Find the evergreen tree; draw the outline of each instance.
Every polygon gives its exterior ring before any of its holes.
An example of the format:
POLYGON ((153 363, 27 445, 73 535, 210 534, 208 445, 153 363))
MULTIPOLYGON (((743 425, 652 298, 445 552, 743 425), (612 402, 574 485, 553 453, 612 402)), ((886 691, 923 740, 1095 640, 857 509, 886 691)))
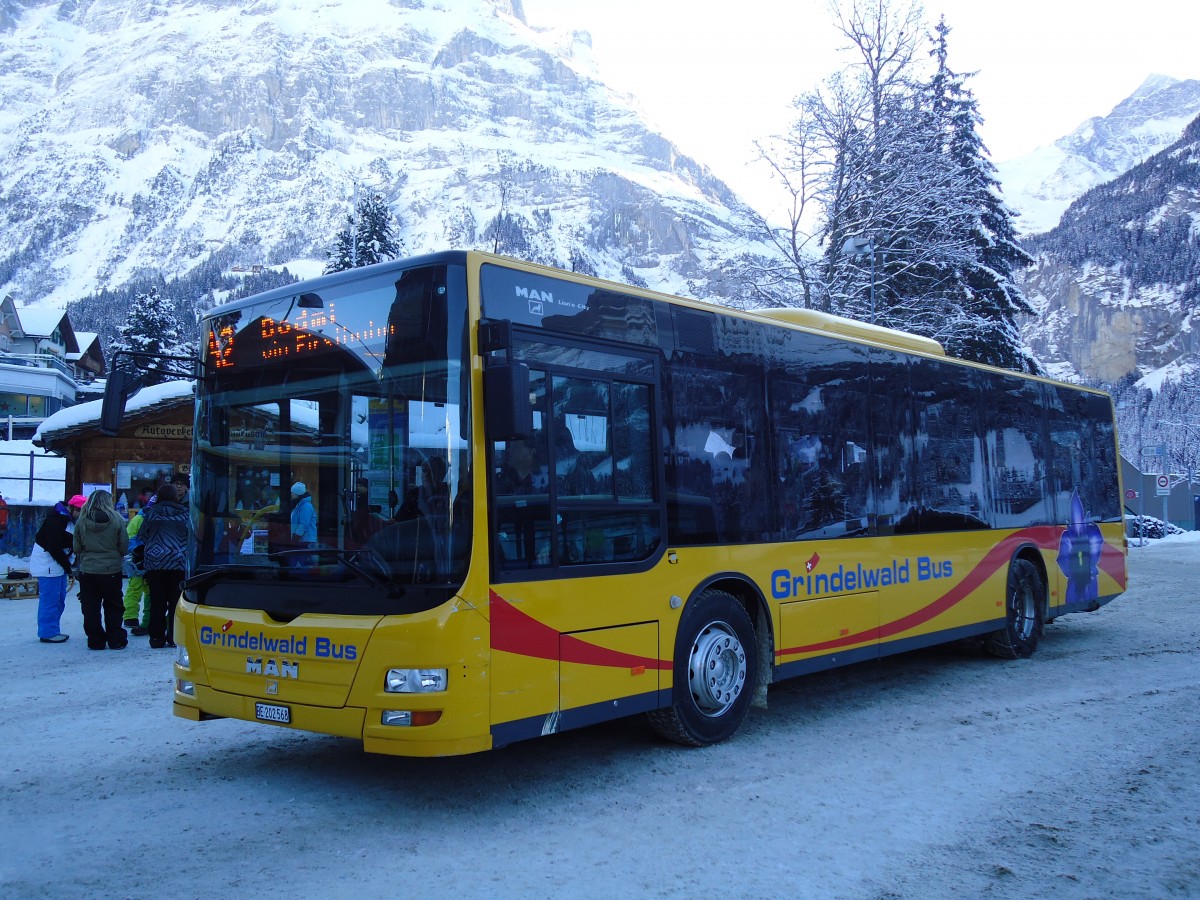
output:
POLYGON ((854 64, 804 101, 810 119, 818 124, 819 136, 815 149, 826 162, 818 174, 825 246, 821 272, 827 297, 825 307, 841 314, 927 335, 945 319, 937 296, 943 269, 961 263, 969 254, 965 222, 974 215, 963 197, 962 173, 945 153, 936 118, 927 105, 916 62, 917 38, 921 30, 921 8, 911 1, 895 9, 885 0, 856 0, 838 11, 838 27, 857 56, 854 64))
POLYGON ((928 106, 944 142, 942 150, 961 176, 958 189, 972 215, 946 224, 965 226, 963 236, 971 252, 938 273, 939 292, 956 329, 940 336, 951 355, 1012 369, 1038 371, 1037 363, 1023 350, 1015 317, 1034 314, 1013 277, 1014 270, 1030 264, 1033 259, 1018 245, 1012 213, 1003 201, 995 169, 977 132, 981 120, 976 99, 964 83, 969 76, 952 71, 947 64, 947 37, 951 30, 942 16, 936 27, 932 55, 938 64, 928 87, 928 106))
POLYGON ((1022 347, 1015 317, 1032 312, 1013 278, 1013 271, 1032 262, 1017 242, 1012 215, 1002 200, 995 170, 978 135, 979 105, 965 85, 967 76, 952 71, 947 64, 947 25, 940 21, 933 42, 934 67, 917 65, 917 37, 924 31, 920 6, 913 0, 851 0, 834 8, 838 27, 855 61, 796 102, 798 117, 778 159, 765 156, 792 199, 789 227, 769 234, 786 255, 794 272, 770 272, 759 288, 765 296, 796 286, 803 293, 791 302, 933 337, 956 356, 1016 369, 1037 369, 1022 347))
POLYGON ((328 262, 324 272, 331 273, 392 260, 399 258, 404 245, 397 238, 390 211, 382 195, 375 193, 361 199, 357 203, 354 215, 347 215, 344 227, 335 235, 333 248, 327 254, 328 262))
POLYGON ((401 242, 397 239, 390 212, 384 199, 380 194, 371 194, 359 202, 357 242, 358 265, 370 265, 399 258, 402 248, 401 242))
POLYGON ((325 274, 348 270, 357 266, 356 245, 356 221, 354 216, 348 214, 345 219, 345 223, 342 229, 335 235, 333 248, 327 252, 328 261, 324 270, 325 274))
MULTIPOLYGON (((109 347, 109 354, 114 357, 117 352, 124 351, 141 354, 194 357, 196 353, 196 342, 187 340, 183 337, 179 321, 168 299, 156 289, 152 288, 148 293, 139 294, 131 305, 127 321, 119 327, 118 336, 109 347)), ((161 375, 149 373, 145 377, 145 384, 156 384, 170 379, 161 375)), ((136 360, 131 363, 122 363, 134 369, 143 369, 148 365, 155 365, 152 361, 136 360)))
POLYGON ((492 251, 520 259, 528 259, 532 251, 528 236, 529 226, 528 220, 520 215, 503 212, 498 214, 487 225, 481 235, 482 239, 492 243, 492 251))

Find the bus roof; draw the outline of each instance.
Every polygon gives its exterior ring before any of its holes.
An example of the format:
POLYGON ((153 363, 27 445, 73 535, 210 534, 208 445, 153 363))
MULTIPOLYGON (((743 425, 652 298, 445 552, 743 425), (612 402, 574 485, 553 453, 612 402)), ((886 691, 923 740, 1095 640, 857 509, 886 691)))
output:
POLYGON ((945 350, 940 343, 930 338, 899 330, 893 329, 804 308, 787 307, 783 308, 752 310, 752 313, 766 318, 798 325, 814 330, 832 333, 852 339, 873 344, 888 346, 902 351, 923 353, 928 355, 945 356, 945 350))

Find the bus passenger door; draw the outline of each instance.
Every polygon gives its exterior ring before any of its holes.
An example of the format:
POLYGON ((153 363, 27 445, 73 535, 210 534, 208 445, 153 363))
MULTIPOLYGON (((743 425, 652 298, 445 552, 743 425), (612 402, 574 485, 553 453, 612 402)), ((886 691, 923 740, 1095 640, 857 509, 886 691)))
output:
POLYGON ((653 355, 625 355, 606 348, 554 343, 540 335, 538 342, 514 342, 514 357, 529 365, 533 431, 519 440, 489 440, 489 494, 491 530, 493 718, 497 742, 588 723, 657 707, 660 676, 669 687, 669 666, 662 663, 656 610, 647 609, 646 573, 662 557, 663 523, 661 455, 657 435, 657 365, 653 355))

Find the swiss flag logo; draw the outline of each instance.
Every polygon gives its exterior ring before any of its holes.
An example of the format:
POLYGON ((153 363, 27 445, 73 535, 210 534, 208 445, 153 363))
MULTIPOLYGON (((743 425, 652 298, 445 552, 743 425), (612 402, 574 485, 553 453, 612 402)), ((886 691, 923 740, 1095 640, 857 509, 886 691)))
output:
POLYGON ((805 564, 806 573, 811 573, 816 568, 820 561, 820 555, 814 552, 812 556, 805 564))

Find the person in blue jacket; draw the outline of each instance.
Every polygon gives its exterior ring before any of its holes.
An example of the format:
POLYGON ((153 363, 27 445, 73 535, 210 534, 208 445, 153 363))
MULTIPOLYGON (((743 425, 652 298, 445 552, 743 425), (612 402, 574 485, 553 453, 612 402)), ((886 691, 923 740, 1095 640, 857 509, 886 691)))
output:
POLYGON ((290 522, 291 541, 296 549, 310 549, 316 547, 317 537, 316 515, 311 496, 304 483, 298 481, 292 485, 291 490, 293 505, 290 522))

